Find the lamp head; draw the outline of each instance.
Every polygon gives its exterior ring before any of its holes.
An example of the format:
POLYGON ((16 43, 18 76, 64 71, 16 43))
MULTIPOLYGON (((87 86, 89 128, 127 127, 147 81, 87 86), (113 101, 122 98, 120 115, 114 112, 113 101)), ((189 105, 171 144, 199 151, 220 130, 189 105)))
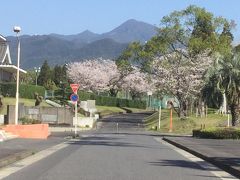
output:
POLYGON ((18 26, 14 26, 13 31, 17 33, 19 33, 21 30, 22 29, 18 26))

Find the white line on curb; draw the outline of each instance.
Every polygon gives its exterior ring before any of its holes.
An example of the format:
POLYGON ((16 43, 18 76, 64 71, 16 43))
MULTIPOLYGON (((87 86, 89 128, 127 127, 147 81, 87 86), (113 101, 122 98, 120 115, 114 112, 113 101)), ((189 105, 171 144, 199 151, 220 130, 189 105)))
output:
POLYGON ((160 138, 153 138, 157 141, 169 147, 177 152, 186 158, 196 163, 213 174, 217 177, 223 180, 235 180, 239 179, 226 172, 211 164, 207 162, 202 159, 195 156, 189 153, 188 152, 174 146, 168 143, 160 138))
POLYGON ((2 179, 30 165, 52 154, 59 150, 71 145, 65 142, 64 142, 46 149, 39 152, 34 155, 28 157, 22 160, 16 162, 5 167, 1 169, 0 170, 0 179, 2 179))

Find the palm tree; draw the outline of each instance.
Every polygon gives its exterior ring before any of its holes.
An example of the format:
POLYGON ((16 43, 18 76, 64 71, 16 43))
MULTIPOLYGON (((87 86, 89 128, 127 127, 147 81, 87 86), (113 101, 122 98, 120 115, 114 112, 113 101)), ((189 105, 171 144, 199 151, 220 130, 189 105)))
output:
POLYGON ((220 88, 225 90, 226 95, 228 104, 229 105, 232 117, 232 126, 235 126, 238 121, 239 113, 239 107, 238 109, 240 94, 240 54, 234 54, 234 55, 227 57, 223 58, 219 63, 219 67, 217 69, 217 74, 219 78, 219 84, 220 88))

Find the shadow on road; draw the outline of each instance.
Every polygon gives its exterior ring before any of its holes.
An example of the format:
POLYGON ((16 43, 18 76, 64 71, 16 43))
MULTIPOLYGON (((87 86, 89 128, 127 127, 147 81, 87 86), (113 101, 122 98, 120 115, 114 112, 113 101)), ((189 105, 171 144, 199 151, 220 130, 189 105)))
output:
POLYGON ((82 138, 78 141, 69 141, 68 143, 72 145, 80 145, 85 146, 83 145, 92 146, 107 146, 114 147, 112 146, 119 147, 129 147, 146 148, 152 148, 150 147, 135 144, 133 143, 125 142, 121 141, 121 138, 119 137, 106 137, 96 136, 94 137, 86 137, 82 138))
POLYGON ((161 160, 154 162, 150 162, 148 163, 154 166, 170 166, 170 167, 172 166, 184 168, 195 169, 206 170, 199 165, 194 162, 189 161, 185 160, 161 160))

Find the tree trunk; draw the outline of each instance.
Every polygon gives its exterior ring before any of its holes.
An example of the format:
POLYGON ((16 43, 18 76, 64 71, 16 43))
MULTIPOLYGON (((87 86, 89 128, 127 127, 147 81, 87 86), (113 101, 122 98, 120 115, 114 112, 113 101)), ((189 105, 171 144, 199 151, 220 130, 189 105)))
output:
POLYGON ((236 126, 236 125, 238 122, 239 113, 238 110, 238 105, 236 104, 231 104, 230 107, 232 118, 232 126, 236 126))
POLYGON ((118 90, 112 89, 110 89, 109 92, 110 96, 115 97, 117 96, 118 90))
POLYGON ((185 101, 181 101, 180 103, 179 112, 179 117, 185 119, 187 115, 186 112, 187 106, 185 101))
POLYGON ((200 106, 201 110, 201 118, 204 117, 205 117, 205 104, 203 100, 201 103, 201 108, 200 106))
POLYGON ((227 106, 226 93, 222 93, 223 99, 222 105, 220 106, 219 111, 220 114, 227 114, 227 106))

